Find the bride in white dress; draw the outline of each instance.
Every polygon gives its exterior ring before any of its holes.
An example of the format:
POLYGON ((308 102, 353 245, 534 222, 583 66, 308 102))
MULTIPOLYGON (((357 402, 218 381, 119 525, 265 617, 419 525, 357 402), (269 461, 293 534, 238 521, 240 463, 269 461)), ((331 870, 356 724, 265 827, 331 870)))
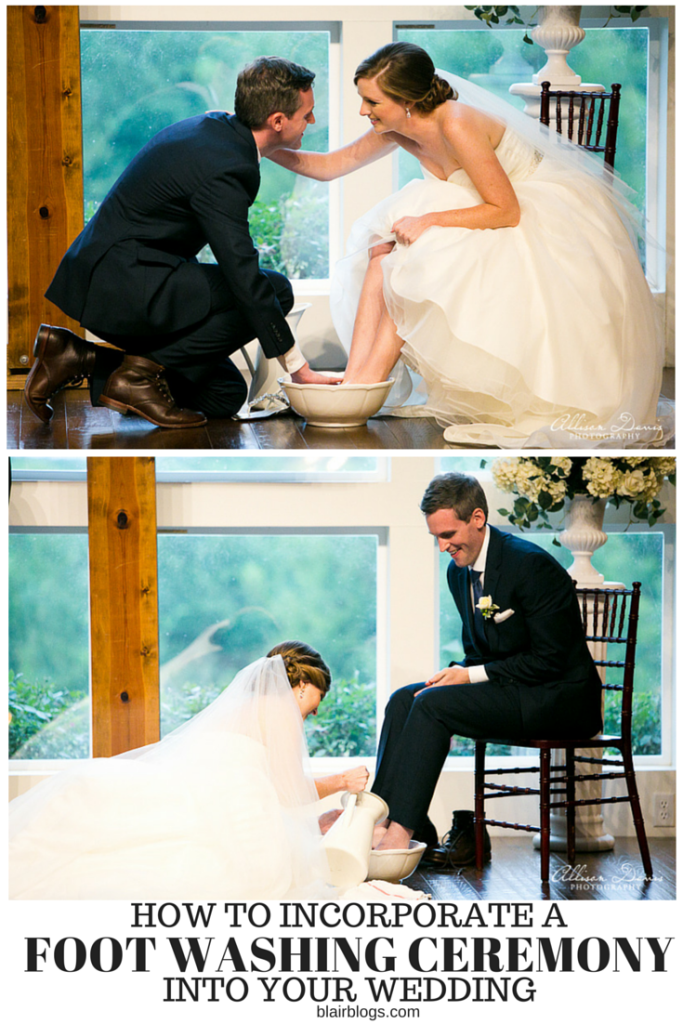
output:
POLYGON ((356 223, 333 280, 331 302, 335 327, 349 354, 344 383, 379 381, 397 375, 388 405, 395 415, 433 415, 444 427, 447 442, 522 447, 640 446, 663 441, 664 432, 656 417, 663 362, 663 342, 655 321, 654 304, 635 249, 634 212, 613 175, 609 181, 594 159, 478 87, 435 69, 428 53, 411 43, 393 43, 381 48, 358 67, 355 80, 371 130, 355 142, 330 154, 281 151, 274 159, 299 173, 326 180, 348 173, 400 147, 419 158, 424 176, 383 201, 356 223))
POLYGON ((74 765, 43 782, 10 803, 10 897, 17 899, 120 899, 225 900, 330 898, 336 891, 329 886, 328 864, 320 838, 338 811, 319 817, 318 799, 337 791, 361 792, 369 777, 365 767, 312 781, 302 721, 315 712, 330 684, 330 672, 318 652, 299 642, 285 642, 242 671, 211 705, 159 742, 125 754, 74 765))

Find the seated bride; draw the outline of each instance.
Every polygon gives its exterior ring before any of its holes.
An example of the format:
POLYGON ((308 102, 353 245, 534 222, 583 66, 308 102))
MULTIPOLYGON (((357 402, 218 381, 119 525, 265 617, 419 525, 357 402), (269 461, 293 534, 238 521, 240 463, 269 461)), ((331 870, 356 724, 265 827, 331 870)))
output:
POLYGON ((388 404, 396 415, 433 415, 444 428, 446 441, 517 447, 639 446, 663 442, 667 434, 657 416, 663 364, 663 339, 656 323, 653 300, 637 254, 638 214, 624 196, 624 185, 591 156, 474 84, 447 73, 437 73, 426 50, 400 41, 383 47, 360 64, 354 77, 371 130, 348 146, 327 154, 283 150, 271 158, 299 173, 325 181, 346 174, 402 147, 419 160, 424 175, 374 207, 352 228, 347 257, 339 262, 331 287, 334 326, 349 354, 344 383, 373 382, 397 376, 388 404))
POLYGON ((320 898, 333 893, 321 837, 339 812, 330 812, 318 818, 317 800, 334 792, 362 792, 369 778, 364 766, 313 781, 308 760, 302 720, 315 713, 331 684, 330 670, 316 650, 295 640, 278 645, 266 656, 243 669, 212 704, 159 742, 117 756, 78 763, 48 779, 10 803, 10 897, 17 899, 241 899, 320 898))

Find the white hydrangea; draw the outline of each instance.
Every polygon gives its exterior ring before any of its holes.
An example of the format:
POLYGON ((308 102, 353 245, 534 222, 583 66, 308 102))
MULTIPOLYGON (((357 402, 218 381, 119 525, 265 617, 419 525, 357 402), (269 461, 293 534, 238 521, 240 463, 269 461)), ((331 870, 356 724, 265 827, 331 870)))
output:
POLYGON ((572 460, 568 457, 558 457, 551 457, 551 465, 557 469, 562 471, 564 475, 568 476, 570 474, 572 467, 572 460))
POLYGON ((543 488, 544 480, 544 475, 536 466, 531 463, 520 460, 516 476, 516 485, 518 493, 531 501, 536 502, 543 488))
POLYGON ((672 457, 661 457, 652 459, 653 466, 657 474, 662 478, 676 472, 676 459, 672 457))
POLYGON ((492 476, 497 487, 501 490, 507 492, 512 492, 515 488, 518 466, 521 459, 513 457, 505 459, 497 459, 492 466, 492 476))
POLYGON ((595 497, 602 498, 608 498, 616 494, 620 481, 621 475, 612 460, 596 457, 590 457, 583 468, 583 476, 588 493, 595 497))

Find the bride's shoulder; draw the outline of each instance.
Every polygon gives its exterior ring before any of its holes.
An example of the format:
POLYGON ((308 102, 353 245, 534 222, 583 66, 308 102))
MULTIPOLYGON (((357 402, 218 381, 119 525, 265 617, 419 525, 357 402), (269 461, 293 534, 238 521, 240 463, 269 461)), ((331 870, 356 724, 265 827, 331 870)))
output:
POLYGON ((473 107, 458 101, 452 101, 443 105, 444 109, 441 119, 441 126, 445 137, 454 145, 466 144, 474 139, 486 137, 495 148, 505 130, 504 123, 473 107))

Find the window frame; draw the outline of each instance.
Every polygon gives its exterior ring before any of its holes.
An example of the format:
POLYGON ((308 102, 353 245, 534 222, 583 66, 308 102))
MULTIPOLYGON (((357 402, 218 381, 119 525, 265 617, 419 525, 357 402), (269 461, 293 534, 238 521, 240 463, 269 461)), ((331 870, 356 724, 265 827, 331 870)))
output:
MULTIPOLYGON (((317 461, 342 459, 342 464, 337 468, 302 468, 281 470, 229 469, 226 464, 244 459, 273 459, 272 453, 265 451, 242 455, 225 456, 226 468, 201 470, 198 465, 188 469, 159 469, 159 461, 163 456, 156 455, 156 483, 176 483, 196 482, 217 483, 232 482, 253 483, 258 482, 281 483, 370 483, 387 481, 389 472, 389 459, 385 456, 374 456, 375 468, 343 470, 343 462, 367 456, 326 455, 316 454, 309 456, 313 464, 317 461)), ((73 462, 73 468, 64 466, 34 469, 30 467, 31 462, 45 461, 45 456, 24 456, 11 455, 11 474, 13 483, 33 481, 87 481, 87 455, 66 455, 58 457, 60 462, 73 462), (22 465, 16 466, 18 460, 22 461, 22 465)), ((277 460, 282 463, 298 460, 301 456, 291 452, 278 454, 277 460)), ((193 459, 189 455, 185 460, 199 463, 207 460, 201 456, 193 459)))

